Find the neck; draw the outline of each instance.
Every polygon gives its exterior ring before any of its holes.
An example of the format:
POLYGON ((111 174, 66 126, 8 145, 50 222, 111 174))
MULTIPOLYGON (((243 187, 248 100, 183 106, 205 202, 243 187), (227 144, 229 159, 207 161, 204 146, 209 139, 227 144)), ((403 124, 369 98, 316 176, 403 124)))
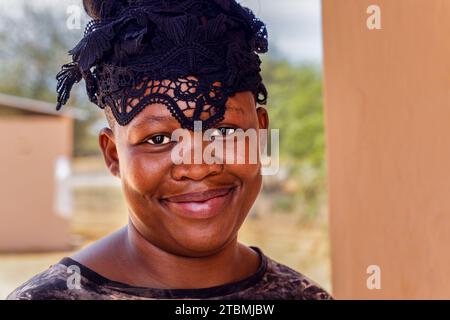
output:
POLYGON ((236 237, 230 241, 219 252, 203 257, 189 257, 181 256, 165 251, 148 241, 136 228, 130 220, 123 234, 123 259, 128 274, 126 282, 133 285, 166 289, 182 289, 205 288, 238 281, 253 274, 259 268, 259 258, 257 253, 238 242, 236 237))

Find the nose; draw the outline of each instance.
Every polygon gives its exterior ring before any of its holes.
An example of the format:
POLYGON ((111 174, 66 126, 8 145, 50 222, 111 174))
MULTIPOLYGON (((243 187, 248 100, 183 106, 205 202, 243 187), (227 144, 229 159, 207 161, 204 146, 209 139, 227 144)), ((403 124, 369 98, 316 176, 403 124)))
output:
POLYGON ((191 163, 187 163, 173 164, 171 171, 172 178, 175 180, 183 180, 188 179, 198 181, 202 180, 209 176, 217 175, 222 173, 224 169, 223 161, 220 161, 219 157, 216 156, 214 151, 212 155, 217 161, 206 163, 201 155, 199 159, 195 154, 202 155, 209 142, 205 141, 196 144, 194 140, 190 145, 191 159, 191 163))
POLYGON ((172 171, 172 178, 176 180, 184 180, 188 179, 196 181, 200 181, 204 179, 209 176, 219 175, 223 170, 223 164, 210 164, 202 163, 200 164, 178 164, 173 166, 172 171))

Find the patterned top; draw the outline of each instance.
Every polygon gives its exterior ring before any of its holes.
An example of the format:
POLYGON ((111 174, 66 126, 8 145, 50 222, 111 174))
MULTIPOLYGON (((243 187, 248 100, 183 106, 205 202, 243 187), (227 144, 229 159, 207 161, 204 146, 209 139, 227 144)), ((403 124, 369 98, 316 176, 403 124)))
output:
POLYGON ((137 287, 105 278, 91 269, 68 257, 63 258, 58 264, 53 265, 48 269, 38 274, 19 287, 8 296, 8 300, 62 299, 67 300, 81 299, 86 300, 122 300, 167 299, 200 299, 223 300, 246 299, 250 300, 277 299, 319 300, 334 299, 327 292, 307 277, 292 269, 269 258, 258 247, 250 247, 259 254, 261 263, 259 268, 255 273, 244 279, 236 282, 207 288, 191 289, 164 289, 137 287), (78 280, 74 281, 75 272, 79 272, 78 280))

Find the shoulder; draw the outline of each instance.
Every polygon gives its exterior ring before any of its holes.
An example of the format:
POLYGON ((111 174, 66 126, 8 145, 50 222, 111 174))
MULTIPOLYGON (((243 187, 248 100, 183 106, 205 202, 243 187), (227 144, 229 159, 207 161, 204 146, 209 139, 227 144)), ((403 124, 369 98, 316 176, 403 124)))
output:
POLYGON ((105 279, 91 271, 90 267, 94 267, 94 269, 102 269, 97 265, 104 265, 110 262, 114 257, 112 254, 117 247, 118 240, 123 230, 121 230, 97 241, 73 255, 73 258, 66 257, 46 270, 34 276, 16 289, 8 295, 7 299, 14 300, 35 300, 39 299, 44 300, 62 299, 66 300, 77 299, 105 299, 109 296, 104 294, 105 289, 103 283, 105 279))
POLYGON ((69 299, 70 294, 68 283, 70 271, 68 271, 68 267, 59 263, 54 265, 53 265, 46 270, 36 275, 21 285, 8 295, 7 300, 39 300, 62 299, 69 299))
POLYGON ((275 295, 275 298, 286 299, 317 300, 329 300, 333 299, 331 295, 328 292, 315 282, 301 273, 268 257, 267 258, 267 269, 264 277, 265 289, 275 295))

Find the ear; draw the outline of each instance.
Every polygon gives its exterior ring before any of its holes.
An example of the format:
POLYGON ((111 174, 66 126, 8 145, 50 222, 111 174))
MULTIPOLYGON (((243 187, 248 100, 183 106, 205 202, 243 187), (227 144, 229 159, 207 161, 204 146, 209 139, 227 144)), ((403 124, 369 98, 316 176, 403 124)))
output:
POLYGON ((267 134, 265 137, 265 139, 261 139, 260 142, 260 146, 261 150, 265 150, 267 146, 268 133, 269 121, 268 113, 266 109, 261 106, 256 109, 257 114, 259 129, 263 129, 267 130, 267 134))
POLYGON ((120 178, 120 172, 119 159, 117 151, 117 147, 114 132, 109 128, 104 127, 99 134, 99 143, 104 159, 106 165, 111 174, 119 178, 120 178))
POLYGON ((269 127, 269 118, 267 110, 264 107, 260 106, 256 109, 258 121, 259 127, 259 129, 268 129, 269 127))

